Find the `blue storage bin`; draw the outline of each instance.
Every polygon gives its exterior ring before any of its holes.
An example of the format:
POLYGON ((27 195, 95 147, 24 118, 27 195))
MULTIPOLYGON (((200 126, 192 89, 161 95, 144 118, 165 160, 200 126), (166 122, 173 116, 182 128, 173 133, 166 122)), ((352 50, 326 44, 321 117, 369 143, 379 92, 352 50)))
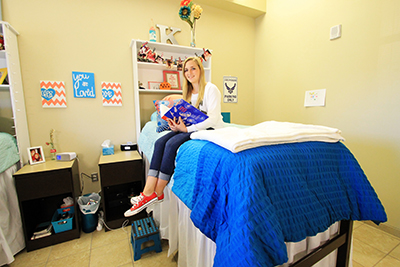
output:
POLYGON ((74 206, 69 206, 71 207, 68 207, 57 209, 53 216, 51 223, 52 223, 53 227, 55 233, 60 233, 65 231, 72 230, 74 213, 74 206), (67 212, 71 215, 69 218, 61 220, 57 220, 60 214, 64 213, 67 212))

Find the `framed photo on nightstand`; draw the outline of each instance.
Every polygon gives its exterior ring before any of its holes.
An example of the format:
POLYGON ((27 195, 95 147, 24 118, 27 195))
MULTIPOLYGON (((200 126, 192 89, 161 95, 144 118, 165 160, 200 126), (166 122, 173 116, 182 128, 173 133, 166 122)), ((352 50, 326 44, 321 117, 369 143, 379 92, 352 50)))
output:
POLYGON ((163 71, 164 78, 164 82, 168 82, 171 86, 171 89, 181 90, 180 79, 179 72, 177 71, 165 71, 167 70, 163 71))
POLYGON ((36 147, 32 147, 28 148, 28 155, 29 161, 31 165, 45 162, 45 159, 42 146, 38 146, 36 147))

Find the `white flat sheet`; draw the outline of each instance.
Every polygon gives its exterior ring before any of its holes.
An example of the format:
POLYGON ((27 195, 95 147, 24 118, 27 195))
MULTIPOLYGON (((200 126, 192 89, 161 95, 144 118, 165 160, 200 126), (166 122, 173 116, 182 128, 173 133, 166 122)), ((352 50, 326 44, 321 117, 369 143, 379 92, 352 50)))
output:
POLYGON ((333 142, 337 142, 344 139, 341 135, 341 131, 337 129, 323 126, 285 122, 267 121, 247 128, 227 127, 212 131, 202 130, 191 134, 191 139, 208 140, 235 153, 248 149, 261 146, 289 143, 312 141, 333 142))

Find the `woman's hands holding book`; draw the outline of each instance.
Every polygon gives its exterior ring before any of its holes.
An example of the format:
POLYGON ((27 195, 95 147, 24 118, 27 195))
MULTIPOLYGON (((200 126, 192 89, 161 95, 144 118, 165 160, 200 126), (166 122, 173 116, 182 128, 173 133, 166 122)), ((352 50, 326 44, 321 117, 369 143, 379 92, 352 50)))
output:
POLYGON ((187 129, 184 123, 183 122, 181 117, 180 116, 178 120, 174 116, 174 119, 168 119, 168 124, 171 130, 175 132, 187 132, 187 129))

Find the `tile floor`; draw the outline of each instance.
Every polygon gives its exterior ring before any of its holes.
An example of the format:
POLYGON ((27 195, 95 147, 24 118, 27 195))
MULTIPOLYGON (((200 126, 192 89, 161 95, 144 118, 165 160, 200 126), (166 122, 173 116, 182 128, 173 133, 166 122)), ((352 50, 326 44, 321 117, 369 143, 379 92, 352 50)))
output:
POLYGON ((86 267, 142 267, 146 266, 157 267, 176 267, 177 265, 175 254, 168 257, 168 244, 166 240, 162 240, 162 247, 163 251, 159 253, 153 251, 143 254, 140 260, 136 261, 133 260, 133 252, 130 240, 131 226, 116 230, 105 232, 104 229, 100 232, 96 231, 88 234, 82 232, 80 238, 52 246, 32 251, 28 253, 24 250, 15 256, 15 261, 8 266, 11 267, 26 267, 30 266, 39 267, 63 267, 61 266, 86 267))
MULTIPOLYGON (((30 252, 23 251, 16 256, 16 260, 9 267, 32 266, 47 267, 58 266, 72 266, 99 267, 103 266, 110 267, 126 267, 130 266, 139 267, 145 266, 158 267, 162 267, 177 266, 176 259, 173 255, 167 258, 168 246, 167 241, 163 241, 163 250, 161 253, 149 252, 145 254, 137 261, 133 261, 133 257, 130 240, 130 225, 126 228, 114 231, 105 232, 104 230, 99 232, 95 231, 89 234, 82 233, 80 238, 75 240, 30 252)), ((367 224, 362 222, 355 222, 354 225, 353 253, 352 257, 353 261, 353 267, 400 267, 400 238, 391 235, 367 224)))
POLYGON ((353 261, 353 267, 400 267, 400 238, 385 232, 362 222, 355 222, 353 229, 353 253, 352 257, 353 261))

